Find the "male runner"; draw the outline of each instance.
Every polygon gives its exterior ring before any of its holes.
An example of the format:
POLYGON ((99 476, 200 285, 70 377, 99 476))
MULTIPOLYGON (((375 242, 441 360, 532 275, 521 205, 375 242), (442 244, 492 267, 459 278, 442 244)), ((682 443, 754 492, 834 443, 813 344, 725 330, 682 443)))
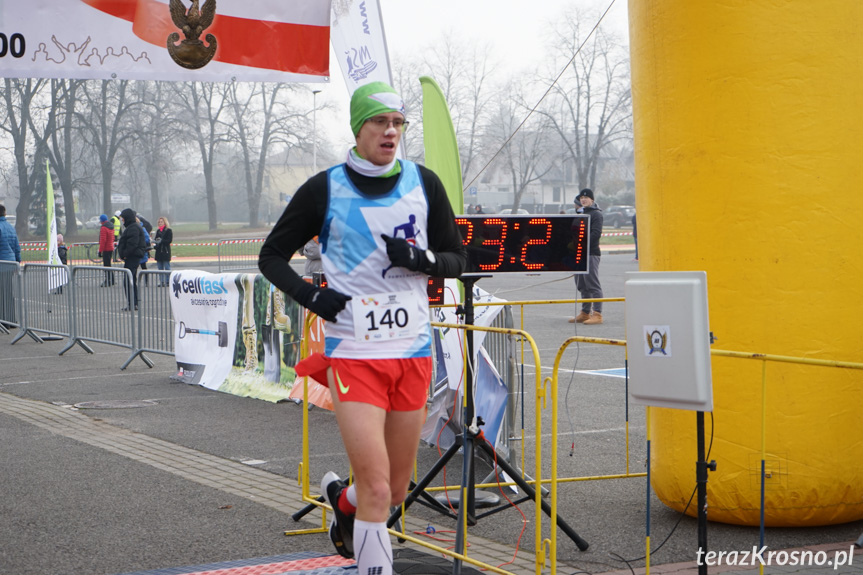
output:
POLYGON ((350 488, 331 471, 322 480, 322 491, 335 512, 329 534, 340 554, 357 559, 359 575, 392 575, 392 548, 385 524, 391 508, 405 499, 418 447, 432 367, 427 289, 428 276, 459 277, 466 266, 466 254, 442 183, 435 174, 423 166, 395 158, 400 139, 407 126, 403 101, 391 86, 378 81, 358 88, 351 99, 351 125, 357 145, 348 152, 347 162, 315 175, 299 188, 262 247, 258 267, 273 284, 326 321, 325 354, 310 357, 296 366, 298 375, 314 374, 316 380, 328 383, 333 399, 335 414, 355 478, 350 488), (313 236, 318 235, 327 288, 316 287, 303 281, 287 262, 313 236), (412 226, 412 241, 387 235, 407 223, 412 226))

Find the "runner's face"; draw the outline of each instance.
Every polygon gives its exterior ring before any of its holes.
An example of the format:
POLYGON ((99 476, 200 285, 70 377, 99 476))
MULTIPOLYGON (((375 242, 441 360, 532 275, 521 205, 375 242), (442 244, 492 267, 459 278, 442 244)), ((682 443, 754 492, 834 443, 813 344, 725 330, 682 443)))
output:
MULTIPOLYGON (((382 128, 371 122, 364 122, 356 137, 357 151, 361 157, 379 166, 388 164, 394 160, 400 139, 402 134, 401 130, 395 128, 391 122, 382 128)), ((403 119, 403 115, 398 112, 391 112, 377 115, 388 120, 403 119)))

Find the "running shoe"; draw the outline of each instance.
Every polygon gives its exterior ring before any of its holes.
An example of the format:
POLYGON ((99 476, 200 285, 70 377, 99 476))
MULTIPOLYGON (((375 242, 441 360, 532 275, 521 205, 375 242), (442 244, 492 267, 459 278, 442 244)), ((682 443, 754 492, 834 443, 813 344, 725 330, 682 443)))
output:
POLYGON ((327 502, 333 509, 332 518, 329 529, 329 536, 339 554, 343 557, 350 559, 354 558, 353 541, 353 532, 354 516, 346 514, 339 508, 338 502, 343 490, 349 486, 335 473, 331 471, 326 473, 321 482, 321 491, 327 502))

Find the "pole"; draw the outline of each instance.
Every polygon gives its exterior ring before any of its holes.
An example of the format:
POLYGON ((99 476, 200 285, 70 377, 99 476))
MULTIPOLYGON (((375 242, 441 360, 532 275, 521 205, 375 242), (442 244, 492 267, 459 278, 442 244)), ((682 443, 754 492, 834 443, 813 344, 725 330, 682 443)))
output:
MULTIPOLYGON (((705 452, 704 412, 698 410, 697 415, 697 456, 698 460, 696 464, 697 494, 697 516, 698 520, 697 529, 697 533, 698 547, 702 557, 707 551, 707 514, 706 510, 707 502, 707 481, 708 469, 705 452)), ((701 561, 698 566, 698 571, 699 575, 706 575, 708 571, 706 561, 701 561)))
POLYGON ((316 98, 317 94, 321 92, 321 90, 312 90, 313 96, 313 175, 317 174, 317 141, 316 118, 316 98))

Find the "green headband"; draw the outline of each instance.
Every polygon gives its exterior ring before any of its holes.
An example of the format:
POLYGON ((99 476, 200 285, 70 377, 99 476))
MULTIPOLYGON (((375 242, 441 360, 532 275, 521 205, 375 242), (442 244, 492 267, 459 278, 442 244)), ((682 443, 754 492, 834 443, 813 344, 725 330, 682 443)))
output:
POLYGON ((384 82, 373 82, 359 87, 353 94, 350 103, 351 125, 354 136, 358 134, 363 124, 367 119, 383 113, 398 112, 405 116, 405 109, 403 100, 393 88, 384 82))

